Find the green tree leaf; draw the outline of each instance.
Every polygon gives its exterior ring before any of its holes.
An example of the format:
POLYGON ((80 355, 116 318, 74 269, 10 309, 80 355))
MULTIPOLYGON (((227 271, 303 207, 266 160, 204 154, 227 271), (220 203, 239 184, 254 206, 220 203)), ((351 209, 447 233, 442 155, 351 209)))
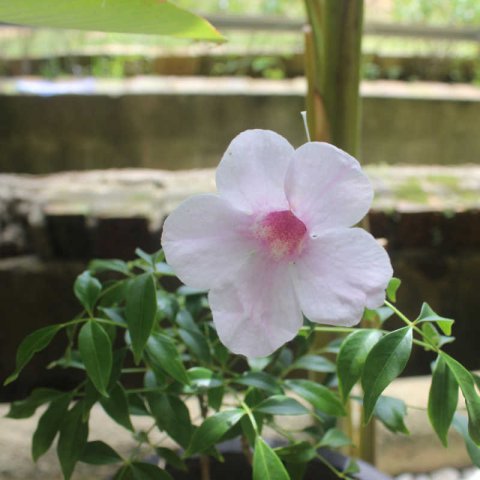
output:
POLYGON ((21 371, 35 354, 47 347, 57 333, 62 327, 62 325, 51 325, 37 330, 29 334, 21 343, 17 350, 16 359, 16 367, 13 373, 5 380, 4 385, 8 385, 16 379, 21 371))
POLYGON ((460 388, 465 399, 469 421, 468 426, 469 432, 472 439, 477 445, 480 444, 480 398, 476 391, 473 377, 471 373, 457 361, 444 352, 440 352, 440 353, 451 371, 460 388))
POLYGON ((285 386, 293 391, 306 400, 315 408, 324 413, 336 416, 341 416, 345 415, 345 410, 342 403, 336 394, 328 388, 316 382, 308 380, 297 379, 295 380, 289 380, 285 381, 285 386))
POLYGON ((52 401, 64 395, 64 392, 57 390, 46 388, 38 388, 32 391, 30 396, 23 400, 15 401, 11 403, 9 411, 6 416, 7 418, 18 419, 28 418, 33 415, 39 406, 52 401))
POLYGON ((126 296, 126 302, 125 315, 131 339, 135 362, 139 364, 143 350, 153 328, 157 310, 157 304, 155 286, 154 280, 151 274, 145 273, 131 280, 129 284, 126 296))
POLYGON ((301 415, 308 414, 309 410, 296 400, 293 398, 283 395, 274 395, 269 397, 254 407, 254 411, 257 412, 273 415, 301 415))
POLYGON ((265 391, 269 393, 278 394, 283 393, 279 383, 276 377, 268 373, 260 371, 254 371, 256 372, 249 371, 251 372, 246 372, 243 376, 235 378, 235 383, 252 387, 265 391))
POLYGON ((180 328, 178 332, 182 340, 185 344, 189 350, 192 355, 202 362, 207 364, 211 362, 211 356, 209 347, 207 342, 205 338, 201 332, 196 330, 190 329, 180 328))
POLYGON ((452 326, 455 320, 439 316, 425 301, 422 305, 421 311, 418 317, 415 321, 415 323, 428 322, 432 322, 436 323, 441 330, 445 335, 450 336, 452 331, 452 326))
POLYGON ((78 0, 74 2, 60 3, 56 0, 16 0, 12 2, 5 0, 0 0, 0 20, 4 22, 36 26, 97 31, 167 35, 183 38, 220 41, 223 37, 207 21, 165 0, 78 0))
POLYGON ((211 370, 203 367, 191 367, 187 372, 188 377, 190 382, 190 386, 185 386, 185 391, 194 391, 197 389, 210 389, 217 388, 222 386, 222 382, 220 378, 211 370))
POLYGON ((165 371, 176 380, 183 384, 188 384, 190 381, 182 361, 175 344, 171 338, 166 335, 158 333, 155 333, 147 340, 146 351, 152 363, 163 369, 165 371))
POLYGON ((458 401, 458 384, 456 379, 442 356, 439 356, 434 367, 428 401, 428 414, 430 421, 442 444, 446 447, 448 442, 447 435, 457 407, 458 401))
POLYGON ((350 333, 344 340, 341 345, 337 359, 337 370, 340 395, 345 403, 353 387, 360 378, 364 367, 365 361, 372 348, 382 338, 382 333, 377 330, 371 329, 363 329, 350 333))
POLYGON ((116 259, 95 259, 90 261, 88 265, 88 270, 93 274, 100 272, 111 271, 121 273, 125 275, 129 275, 129 271, 128 264, 122 260, 116 259))
POLYGON ((258 436, 255 443, 253 461, 253 480, 290 480, 290 477, 288 473, 280 459, 273 449, 259 436, 258 436))
POLYGON ((92 382, 100 393, 104 396, 108 396, 107 390, 112 368, 112 347, 110 338, 102 326, 97 322, 90 320, 84 324, 79 333, 78 340, 80 354, 88 375, 92 382))
POLYGON ((131 471, 133 475, 133 480, 173 480, 170 474, 156 465, 140 462, 133 462, 131 465, 131 471))
POLYGON ((342 431, 336 428, 330 428, 324 435, 321 440, 318 446, 319 447, 340 448, 352 444, 352 440, 342 431))
POLYGON ((83 407, 82 402, 78 402, 72 409, 65 414, 60 429, 60 434, 57 445, 57 453, 65 480, 69 480, 73 472, 75 465, 81 457, 87 441, 88 433, 88 423, 83 418, 83 407))
POLYGON ((184 461, 172 450, 168 448, 161 447, 157 447, 155 450, 158 456, 165 460, 166 463, 170 465, 179 470, 187 471, 187 467, 184 461))
POLYGON ((105 411, 116 423, 133 432, 134 428, 130 420, 128 399, 123 387, 120 383, 117 383, 113 389, 110 392, 109 398, 101 398, 100 403, 105 411))
POLYGON ((399 433, 410 434, 404 422, 404 418, 407 413, 407 408, 404 402, 399 399, 387 396, 380 396, 378 399, 374 409, 374 416, 378 418, 385 426, 387 428, 394 433, 399 433))
POLYGON ((336 371, 336 365, 325 357, 318 355, 304 355, 295 361, 290 368, 290 370, 303 369, 308 371, 312 371, 324 373, 332 373, 336 371))
POLYGON ((221 408, 225 392, 225 388, 223 386, 219 386, 219 387, 209 389, 207 393, 208 399, 208 406, 213 409, 217 411, 221 408))
POLYGON ((37 426, 32 438, 32 458, 35 461, 49 449, 53 441, 61 426, 63 420, 68 408, 72 395, 68 393, 56 398, 45 411, 39 419, 37 426))
POLYGON ((301 441, 296 443, 290 444, 284 447, 275 448, 275 452, 283 461, 291 463, 305 463, 309 462, 315 458, 317 454, 316 449, 309 442, 305 441, 301 441))
POLYGON ((189 445, 193 430, 193 426, 191 422, 189 412, 182 400, 178 397, 161 393, 155 393, 151 392, 146 395, 150 409, 160 430, 164 430, 185 449, 189 445))
POLYGON ((245 413, 242 409, 233 409, 217 413, 207 418, 194 432, 189 446, 186 453, 187 456, 206 451, 212 446, 231 428, 242 418, 245 413))
POLYGON ((104 465, 117 463, 122 461, 121 456, 111 447, 107 444, 102 441, 93 441, 87 443, 79 459, 81 462, 94 465, 104 465))
POLYGON ((362 376, 362 385, 364 392, 364 412, 365 423, 368 423, 373 413, 377 400, 385 388, 404 370, 411 353, 413 337, 411 327, 405 327, 389 333, 379 340, 370 351, 365 361, 362 376))
POLYGON ((386 290, 386 293, 389 300, 393 302, 396 302, 396 293, 401 284, 401 280, 395 277, 391 277, 393 278, 390 280, 386 290))
POLYGON ((479 468, 480 468, 480 449, 471 438, 469 433, 468 422, 467 418, 459 414, 455 414, 453 420, 453 424, 454 428, 458 431, 463 438, 467 449, 467 451, 473 464, 479 468))
MULTIPOLYGON (((74 291, 75 295, 87 312, 91 315, 93 314, 94 307, 102 289, 101 284, 98 279, 92 276, 89 271, 85 271, 77 277, 74 283, 74 291)), ((1 8, 1 2, 0 4, 0 10, 1 8)))

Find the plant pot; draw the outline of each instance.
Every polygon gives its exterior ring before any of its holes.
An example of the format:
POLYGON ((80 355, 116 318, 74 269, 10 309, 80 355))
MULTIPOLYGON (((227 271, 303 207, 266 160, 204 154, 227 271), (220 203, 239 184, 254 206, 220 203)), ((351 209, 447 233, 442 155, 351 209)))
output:
MULTIPOLYGON (((226 461, 220 462, 210 457, 210 468, 211 480, 252 480, 252 470, 244 455, 240 450, 238 442, 226 442, 218 447, 226 461)), ((338 477, 326 466, 320 460, 315 460, 310 462, 302 480, 338 480, 338 477)), ((192 458, 187 460, 188 471, 186 472, 170 468, 168 470, 175 480, 201 480, 201 470, 199 458, 192 458)), ((351 477, 360 480, 392 480, 391 477, 379 471, 371 465, 363 461, 356 460, 360 470, 351 477)), ((326 449, 321 449, 322 456, 328 460, 337 470, 344 471, 349 463, 349 457, 338 452, 326 449)))

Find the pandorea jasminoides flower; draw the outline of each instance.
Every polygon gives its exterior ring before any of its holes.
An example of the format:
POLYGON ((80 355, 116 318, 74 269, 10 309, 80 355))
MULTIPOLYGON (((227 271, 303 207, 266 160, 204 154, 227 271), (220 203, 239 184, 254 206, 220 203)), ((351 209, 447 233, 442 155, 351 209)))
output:
POLYGON ((310 141, 296 150, 282 137, 272 131, 250 130, 240 134, 231 142, 218 167, 216 177, 218 195, 210 194, 200 195, 187 199, 165 220, 162 242, 167 261, 182 281, 189 286, 209 290, 209 301, 220 340, 233 351, 251 357, 266 356, 294 337, 302 325, 302 312, 311 321, 326 324, 349 326, 359 323, 364 307, 375 308, 383 303, 387 284, 392 275, 390 260, 384 249, 363 229, 350 227, 360 221, 371 205, 373 192, 369 181, 354 158, 329 144, 310 141))

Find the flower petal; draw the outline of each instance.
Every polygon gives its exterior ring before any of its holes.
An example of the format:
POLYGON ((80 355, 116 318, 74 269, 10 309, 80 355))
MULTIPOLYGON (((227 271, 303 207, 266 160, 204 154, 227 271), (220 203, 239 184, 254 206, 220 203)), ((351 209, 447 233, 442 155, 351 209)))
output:
POLYGON ((303 319, 288 270, 288 264, 279 262, 273 262, 255 255, 250 260, 239 272, 235 281, 210 291, 209 300, 215 326, 221 340, 232 352, 242 354, 248 357, 261 357, 269 355, 285 343, 295 337, 302 324, 303 319))
POLYGON ((331 230, 314 239, 310 239, 301 258, 296 261, 293 270, 294 285, 304 314, 313 322, 347 326, 356 325, 361 319, 364 307, 375 308, 381 305, 385 298, 385 290, 393 272, 388 254, 369 233, 361 228, 331 230))
POLYGON ((234 278, 236 273, 252 253, 255 247, 246 232, 250 224, 250 218, 244 213, 234 209, 229 203, 214 195, 197 195, 186 200, 167 217, 163 226, 162 243, 167 261, 181 280, 189 286, 201 289, 208 289, 234 278))
POLYGON ((292 210, 307 226, 311 233, 317 234, 326 228, 337 227, 349 227, 361 220, 370 207, 373 197, 373 191, 369 179, 362 171, 357 160, 341 150, 329 144, 317 142, 310 142, 297 149, 286 176, 285 190, 292 210))
POLYGON ((274 132, 266 130, 248 130, 239 134, 229 145, 217 169, 216 182, 219 195, 227 200, 238 209, 251 213, 288 209, 288 203, 285 196, 284 189, 285 176, 294 152, 293 148, 286 139, 274 132))

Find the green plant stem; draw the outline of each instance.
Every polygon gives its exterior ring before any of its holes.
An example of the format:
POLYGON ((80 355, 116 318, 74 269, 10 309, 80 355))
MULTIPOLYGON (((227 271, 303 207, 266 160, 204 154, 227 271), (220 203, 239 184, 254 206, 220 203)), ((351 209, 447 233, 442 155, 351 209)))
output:
POLYGON ((350 480, 351 477, 348 477, 345 473, 340 471, 337 469, 324 457, 321 454, 317 453, 317 458, 333 472, 338 478, 350 480))
MULTIPOLYGON (((359 329, 358 328, 352 327, 341 327, 331 326, 333 327, 325 326, 314 326, 313 329, 316 332, 331 333, 350 333, 355 331, 359 329)), ((310 332, 313 328, 307 327, 301 327, 300 332, 310 332)))
POLYGON ((253 429, 256 435, 260 434, 257 423, 255 419, 252 411, 248 405, 242 400, 241 401, 241 406, 245 411, 251 423, 253 429))
POLYGON ((394 312, 406 325, 410 327, 422 337, 425 341, 414 339, 413 342, 417 345, 421 346, 427 349, 435 351, 436 353, 440 353, 442 350, 432 343, 430 343, 423 333, 423 331, 419 328, 415 322, 410 320, 410 319, 391 303, 389 301, 385 300, 384 304, 394 312))
MULTIPOLYGON (((202 454, 200 456, 200 460, 201 480, 210 480, 210 459, 208 455, 202 454)), ((199 394, 197 397, 199 404, 201 416, 205 421, 208 415, 208 407, 205 401, 205 398, 203 394, 199 394)))

